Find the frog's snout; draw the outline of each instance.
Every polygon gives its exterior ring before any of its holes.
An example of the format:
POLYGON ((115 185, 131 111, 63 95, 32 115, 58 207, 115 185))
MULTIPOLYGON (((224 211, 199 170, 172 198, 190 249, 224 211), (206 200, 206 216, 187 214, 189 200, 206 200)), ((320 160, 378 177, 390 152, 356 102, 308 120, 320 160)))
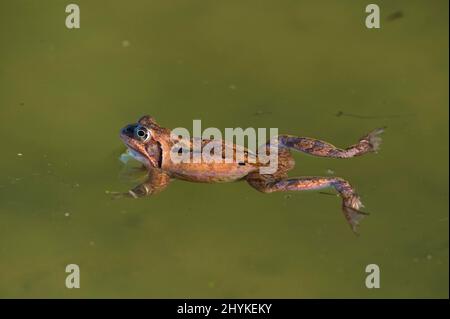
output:
POLYGON ((120 133, 122 136, 126 136, 132 138, 134 133, 135 127, 135 125, 126 125, 120 132, 120 133))

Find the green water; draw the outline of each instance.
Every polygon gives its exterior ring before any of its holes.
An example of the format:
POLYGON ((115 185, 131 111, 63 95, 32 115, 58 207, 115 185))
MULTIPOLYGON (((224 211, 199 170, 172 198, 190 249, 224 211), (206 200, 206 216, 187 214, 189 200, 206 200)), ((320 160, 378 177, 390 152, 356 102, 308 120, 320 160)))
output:
POLYGON ((64 25, 68 1, 0 1, 0 130, 3 141, 0 176, 0 297, 287 297, 292 298, 381 297, 448 297, 448 208, 449 204, 448 171, 448 1, 378 1, 382 13, 381 30, 367 30, 364 25, 366 1, 231 0, 227 1, 76 1, 81 10, 81 29, 69 30, 64 25), (375 127, 388 125, 381 153, 347 160, 333 160, 294 154, 297 165, 291 176, 335 174, 349 180, 358 190, 371 216, 363 221, 360 238, 353 235, 340 212, 340 199, 315 192, 260 194, 245 183, 197 184, 175 181, 159 195, 141 200, 111 200, 105 190, 125 191, 136 184, 128 175, 118 157, 124 148, 117 135, 120 128, 149 112, 165 127, 192 127, 192 119, 201 119, 205 127, 277 127, 281 133, 317 137, 345 147, 375 127), (365 288, 365 266, 374 263, 381 267, 381 289, 365 288), (72 262, 81 268, 81 289, 65 288, 65 267, 72 262), (403 12, 399 19, 386 18, 396 12, 403 12))

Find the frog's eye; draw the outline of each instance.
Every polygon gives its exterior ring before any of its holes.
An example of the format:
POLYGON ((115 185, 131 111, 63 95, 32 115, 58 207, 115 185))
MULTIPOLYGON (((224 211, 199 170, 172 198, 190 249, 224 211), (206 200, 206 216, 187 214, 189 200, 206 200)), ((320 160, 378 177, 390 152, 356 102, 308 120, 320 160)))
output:
POLYGON ((140 126, 136 128, 135 133, 136 138, 143 142, 147 141, 150 137, 150 132, 145 128, 141 126, 140 126))

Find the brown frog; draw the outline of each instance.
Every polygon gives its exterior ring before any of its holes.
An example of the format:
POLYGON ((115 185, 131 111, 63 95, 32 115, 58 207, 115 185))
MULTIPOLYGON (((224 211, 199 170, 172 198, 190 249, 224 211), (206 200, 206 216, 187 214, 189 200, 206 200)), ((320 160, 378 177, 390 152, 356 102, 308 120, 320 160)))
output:
MULTIPOLYGON (((121 130, 120 137, 126 145, 130 154, 144 165, 148 172, 148 180, 125 193, 113 193, 117 197, 123 196, 137 198, 154 194, 165 189, 172 179, 178 179, 193 182, 204 182, 209 183, 245 180, 251 186, 264 193, 287 191, 316 190, 330 187, 335 189, 342 199, 342 209, 345 217, 352 229, 356 233, 359 222, 367 213, 359 211, 363 206, 357 193, 347 181, 338 177, 321 177, 317 176, 307 177, 288 178, 287 172, 293 168, 295 163, 290 151, 292 149, 306 153, 314 156, 336 158, 349 158, 377 151, 381 141, 380 134, 385 130, 382 128, 376 129, 360 139, 358 143, 343 149, 338 148, 327 142, 312 138, 287 135, 277 135, 278 145, 278 165, 275 172, 271 174, 261 174, 260 169, 264 164, 259 161, 248 161, 251 152, 245 148, 223 141, 219 141, 223 147, 223 153, 226 149, 234 151, 243 150, 245 156, 243 161, 230 163, 222 162, 205 163, 183 162, 174 162, 171 157, 171 150, 175 143, 183 142, 192 151, 192 139, 188 140, 174 139, 171 135, 171 130, 160 126, 151 116, 146 115, 139 119, 137 123, 128 125, 121 130)), ((201 140, 202 146, 212 140, 201 140)))

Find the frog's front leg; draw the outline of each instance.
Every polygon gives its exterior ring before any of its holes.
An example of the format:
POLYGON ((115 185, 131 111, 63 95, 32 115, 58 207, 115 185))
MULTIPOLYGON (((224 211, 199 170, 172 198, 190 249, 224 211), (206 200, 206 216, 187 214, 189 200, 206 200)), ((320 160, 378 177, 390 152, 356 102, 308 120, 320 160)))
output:
POLYGON ((359 211, 363 206, 358 195, 348 181, 338 177, 304 177, 284 179, 274 179, 269 175, 262 175, 256 174, 247 178, 247 182, 253 187, 262 192, 267 193, 282 191, 292 191, 315 190, 331 187, 337 191, 342 199, 342 206, 343 212, 347 221, 350 225, 353 231, 357 234, 357 229, 359 222, 367 213, 359 211))
POLYGON ((121 197, 138 198, 148 196, 159 192, 166 188, 170 182, 170 176, 166 173, 159 169, 150 169, 147 180, 143 183, 124 193, 120 193, 110 192, 113 196, 113 198, 123 198, 121 197))

